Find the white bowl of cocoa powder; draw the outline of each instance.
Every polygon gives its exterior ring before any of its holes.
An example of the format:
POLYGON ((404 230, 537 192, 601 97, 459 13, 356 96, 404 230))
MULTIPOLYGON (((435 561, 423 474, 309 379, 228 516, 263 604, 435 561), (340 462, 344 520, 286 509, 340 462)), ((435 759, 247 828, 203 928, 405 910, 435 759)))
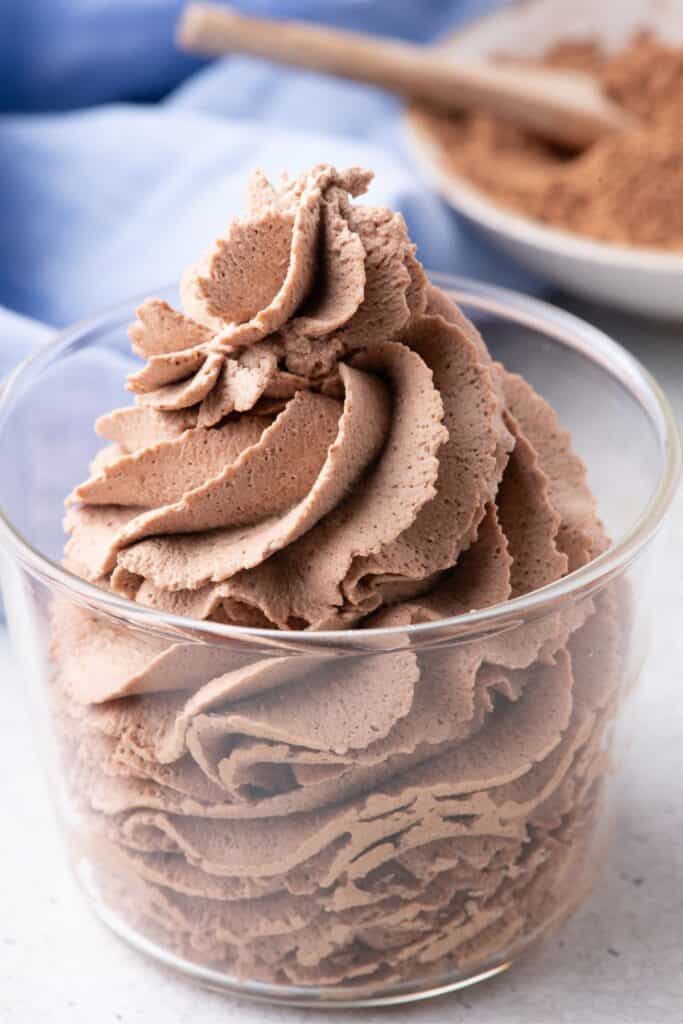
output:
POLYGON ((638 118, 637 129, 599 142, 580 154, 565 153, 487 115, 456 116, 413 106, 405 116, 412 150, 426 178, 462 216, 519 263, 567 291, 640 314, 671 319, 683 319, 683 4, 678 0, 621 0, 617 3, 598 3, 594 0, 530 0, 492 14, 439 44, 456 58, 509 58, 589 71, 599 77, 608 93, 638 118))

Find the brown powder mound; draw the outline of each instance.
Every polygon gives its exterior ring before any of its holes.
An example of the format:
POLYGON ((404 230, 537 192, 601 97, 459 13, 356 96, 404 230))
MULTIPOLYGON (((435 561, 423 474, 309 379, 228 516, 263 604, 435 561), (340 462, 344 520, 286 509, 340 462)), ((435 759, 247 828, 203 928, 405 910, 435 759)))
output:
POLYGON ((607 94, 638 119, 635 128, 595 143, 578 155, 565 153, 513 126, 483 114, 454 117, 432 109, 414 108, 418 124, 436 142, 446 166, 469 180, 498 203, 547 225, 608 243, 668 250, 683 249, 683 139, 680 129, 683 119, 683 47, 674 47, 648 34, 639 34, 620 54, 608 55, 592 42, 567 41, 548 52, 541 64, 596 74, 607 94))
POLYGON ((570 911, 590 879, 591 845, 608 761, 603 747, 619 691, 622 611, 614 588, 528 616, 520 610, 494 631, 435 632, 424 644, 411 645, 408 627, 486 609, 555 582, 602 551, 607 544, 580 461, 549 405, 525 382, 494 362, 474 325, 425 278, 400 215, 350 201, 368 185, 368 173, 321 166, 276 188, 258 173, 251 180, 247 213, 184 278, 185 314, 153 298, 141 305, 130 339, 145 365, 127 379, 136 404, 100 417, 96 430, 108 442, 68 501, 66 564, 72 571, 135 602, 167 614, 273 630, 256 643, 223 630, 205 644, 185 622, 171 632, 135 627, 128 618, 60 598, 51 605, 54 716, 82 850, 96 886, 112 911, 178 955, 250 980, 326 988, 330 995, 360 994, 406 981, 436 980, 498 960, 570 911), (286 630, 354 627, 356 647, 300 644, 286 630), (385 644, 367 629, 397 626, 385 644))

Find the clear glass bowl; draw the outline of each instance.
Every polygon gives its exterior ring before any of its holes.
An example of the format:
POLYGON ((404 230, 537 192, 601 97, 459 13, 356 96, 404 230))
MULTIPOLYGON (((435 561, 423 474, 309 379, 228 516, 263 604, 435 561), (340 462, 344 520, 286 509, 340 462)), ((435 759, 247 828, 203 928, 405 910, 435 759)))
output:
POLYGON ((607 791, 614 768, 614 720, 643 663, 650 607, 647 583, 653 539, 670 504, 680 471, 677 432, 665 399, 646 371, 617 344, 582 321, 540 302, 487 286, 431 275, 479 326, 494 356, 527 378, 553 404, 584 460, 613 546, 591 564, 540 591, 476 613, 412 628, 313 633, 227 627, 158 614, 83 582, 60 567, 62 502, 98 448, 91 426, 96 416, 128 401, 122 382, 132 360, 125 329, 134 316, 135 302, 70 329, 23 364, 7 384, 0 407, 0 499, 5 605, 21 667, 31 688, 36 727, 50 756, 49 774, 75 873, 99 917, 137 949, 207 985, 255 998, 289 1003, 346 1006, 402 1002, 454 989, 502 971, 527 947, 567 917, 586 896, 602 860, 610 819, 607 791), (410 706, 367 751, 331 765, 314 738, 326 724, 325 700, 339 702, 346 686, 364 686, 375 708, 420 671, 410 706), (137 695, 86 707, 65 696, 74 666, 103 678, 120 667, 122 651, 139 682, 137 695), (246 667, 259 693, 216 706, 208 681, 246 667), (284 733, 299 729, 300 745, 283 747, 272 734, 258 735, 259 708, 275 703, 284 733), (420 743, 399 741, 405 724, 420 743))

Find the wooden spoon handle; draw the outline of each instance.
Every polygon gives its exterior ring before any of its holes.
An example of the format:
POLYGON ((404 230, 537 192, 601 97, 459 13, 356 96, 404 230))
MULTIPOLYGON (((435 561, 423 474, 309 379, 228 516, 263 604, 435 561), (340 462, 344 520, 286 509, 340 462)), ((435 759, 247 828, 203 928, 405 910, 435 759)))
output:
POLYGON ((396 40, 347 31, 333 30, 305 22, 264 19, 244 15, 227 6, 198 3, 186 8, 178 28, 178 44, 190 51, 215 56, 231 52, 244 53, 281 63, 328 73, 385 88, 399 94, 457 110, 476 109, 493 113, 566 145, 580 148, 626 125, 622 111, 606 99, 588 76, 483 63, 454 63, 435 48, 426 48, 396 40))

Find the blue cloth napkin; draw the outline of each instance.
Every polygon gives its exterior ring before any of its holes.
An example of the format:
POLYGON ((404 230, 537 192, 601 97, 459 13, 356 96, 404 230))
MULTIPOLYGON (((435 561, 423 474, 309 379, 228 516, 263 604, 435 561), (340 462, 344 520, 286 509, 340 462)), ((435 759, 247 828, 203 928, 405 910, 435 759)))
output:
MULTIPOLYGON (((176 0, 6 0, 0 6, 0 345, 0 375, 55 328, 176 279, 184 265, 194 259, 241 208, 248 171, 257 165, 276 176, 284 168, 294 173, 318 161, 371 166, 377 174, 370 199, 402 209, 426 266, 495 280, 511 286, 531 287, 530 279, 472 238, 447 207, 421 184, 402 145, 398 103, 381 91, 237 56, 206 64, 177 52, 172 35, 182 3, 176 0)), ((495 6, 495 0, 346 0, 253 0, 239 5, 252 13, 310 18, 333 24, 425 41, 495 6)))

